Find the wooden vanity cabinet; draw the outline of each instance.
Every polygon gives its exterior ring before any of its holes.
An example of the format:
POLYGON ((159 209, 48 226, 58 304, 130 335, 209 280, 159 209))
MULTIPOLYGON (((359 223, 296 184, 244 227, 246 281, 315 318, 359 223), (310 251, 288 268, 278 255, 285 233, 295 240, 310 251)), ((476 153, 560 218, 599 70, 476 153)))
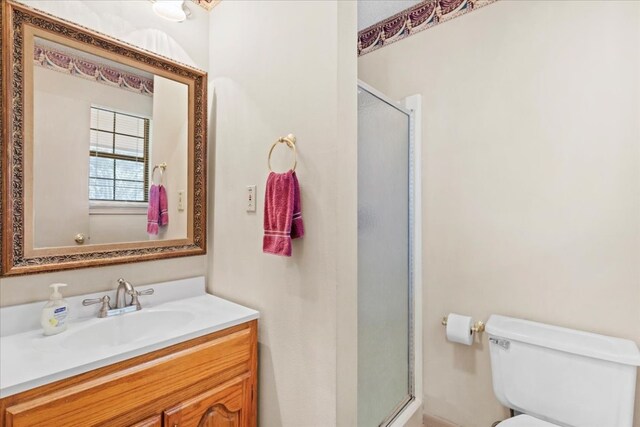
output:
POLYGON ((247 405, 247 397, 250 393, 251 384, 248 378, 237 378, 217 388, 194 397, 164 412, 164 425, 168 426, 193 427, 237 427, 249 425, 249 413, 246 409, 247 405))
POLYGON ((0 427, 67 426, 156 427, 254 427, 256 423, 257 397, 257 320, 246 323, 76 376, 20 393, 0 400, 0 427))

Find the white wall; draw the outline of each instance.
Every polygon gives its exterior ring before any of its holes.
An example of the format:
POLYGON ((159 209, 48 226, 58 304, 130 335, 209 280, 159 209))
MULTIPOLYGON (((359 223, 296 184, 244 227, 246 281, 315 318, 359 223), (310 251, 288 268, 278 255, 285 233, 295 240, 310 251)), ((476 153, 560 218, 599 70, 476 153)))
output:
MULTIPOLYGON (((423 94, 424 189, 424 379, 426 411, 466 427, 485 427, 508 414, 493 397, 487 341, 469 348, 447 343, 439 318, 449 312, 467 313, 481 320, 496 312, 640 341, 640 3, 596 1, 568 2, 502 1, 359 58, 359 78, 397 99, 416 93, 423 94)), ((640 427, 640 389, 637 393, 635 427, 640 427)))
MULTIPOLYGON (((193 16, 187 21, 179 24, 166 21, 154 14, 148 1, 144 0, 116 1, 56 1, 30 0, 25 2, 35 7, 109 35, 122 38, 135 45, 146 48, 183 62, 193 64, 206 70, 208 65, 209 14, 202 8, 189 4, 193 16)), ((199 256, 158 261, 118 265, 109 267, 85 269, 0 279, 0 305, 10 305, 47 299, 49 295, 48 284, 55 282, 66 282, 71 286, 66 289, 65 295, 75 295, 115 288, 115 280, 123 276, 135 285, 202 275, 206 274, 207 256, 199 256)))
MULTIPOLYGON (((337 320, 352 319, 355 307, 355 242, 357 238, 355 197, 356 95, 356 11, 354 2, 316 2, 262 1, 223 2, 211 12, 210 72, 215 92, 211 115, 216 118, 210 128, 216 139, 216 167, 213 257, 210 279, 213 293, 260 310, 259 341, 259 426, 264 427, 325 427, 335 425, 353 426, 353 394, 348 392, 353 385, 355 367, 353 363, 354 321, 342 326, 337 320), (298 138, 298 168, 306 235, 293 243, 293 257, 284 258, 262 253, 263 194, 267 173, 267 154, 271 144, 279 137, 293 132, 298 138), (245 213, 245 185, 257 184, 257 213, 245 213)), ((274 167, 284 171, 290 160, 288 151, 281 145, 274 155, 274 167)))
POLYGON ((89 177, 89 151, 91 106, 95 105, 149 117, 153 115, 153 98, 34 65, 34 195, 34 247, 75 246, 74 236, 80 232, 90 237, 89 244, 146 240, 146 215, 96 215, 90 215, 88 187, 89 177))
POLYGON ((131 241, 144 241, 149 239, 146 229, 147 227, 147 214, 145 209, 134 213, 122 213, 118 214, 110 213, 104 213, 104 211, 99 211, 100 213, 91 212, 89 216, 90 244, 105 243, 115 243, 131 241))
POLYGON ((181 23, 170 22, 156 15, 152 10, 150 2, 146 0, 20 0, 20 2, 62 18, 82 25, 93 30, 160 54, 180 62, 206 70, 208 66, 208 48, 209 14, 205 9, 190 2, 186 2, 192 17, 181 23))
MULTIPOLYGON (((192 197, 188 190, 188 86, 178 82, 158 76, 154 76, 153 119, 153 139, 151 159, 151 172, 156 164, 167 163, 167 168, 164 173, 162 181, 167 193, 169 224, 160 228, 159 233, 156 237, 160 239, 178 239, 187 237, 188 199, 192 197), (183 204, 184 210, 178 210, 178 200, 180 191, 184 193, 183 204)), ((155 182, 160 182, 160 173, 158 169, 155 175, 155 182)))

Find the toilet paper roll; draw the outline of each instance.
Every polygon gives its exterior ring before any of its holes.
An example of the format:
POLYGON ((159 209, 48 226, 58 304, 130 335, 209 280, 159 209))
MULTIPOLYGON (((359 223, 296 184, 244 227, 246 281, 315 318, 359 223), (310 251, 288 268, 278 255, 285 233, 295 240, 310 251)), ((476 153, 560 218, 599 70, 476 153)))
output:
POLYGON ((466 345, 471 345, 473 342, 473 335, 471 330, 473 322, 471 317, 450 313, 447 318, 446 333, 447 338, 449 341, 466 345))

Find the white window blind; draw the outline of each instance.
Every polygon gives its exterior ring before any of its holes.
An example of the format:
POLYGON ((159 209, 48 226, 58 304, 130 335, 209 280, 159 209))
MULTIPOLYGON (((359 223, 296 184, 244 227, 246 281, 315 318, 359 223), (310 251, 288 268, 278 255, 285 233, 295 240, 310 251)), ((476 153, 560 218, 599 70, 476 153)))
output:
POLYGON ((148 185, 149 119, 96 107, 91 107, 89 174, 89 200, 140 202, 145 202, 149 199, 147 190, 148 185))

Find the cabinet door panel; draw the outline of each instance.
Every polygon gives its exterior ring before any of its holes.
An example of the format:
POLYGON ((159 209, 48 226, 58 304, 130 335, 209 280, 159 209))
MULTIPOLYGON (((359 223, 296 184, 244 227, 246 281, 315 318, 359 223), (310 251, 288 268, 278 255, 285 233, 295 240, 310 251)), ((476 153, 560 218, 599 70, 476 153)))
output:
POLYGON ((197 427, 240 427, 240 411, 233 412, 229 412, 224 405, 217 404, 207 410, 207 411, 200 420, 197 427))
POLYGON ((247 396, 250 391, 250 382, 248 376, 241 376, 222 385, 208 392, 201 394, 178 405, 166 411, 164 415, 164 425, 168 427, 245 427, 249 425, 247 413, 250 409, 246 407, 248 401, 247 396))

